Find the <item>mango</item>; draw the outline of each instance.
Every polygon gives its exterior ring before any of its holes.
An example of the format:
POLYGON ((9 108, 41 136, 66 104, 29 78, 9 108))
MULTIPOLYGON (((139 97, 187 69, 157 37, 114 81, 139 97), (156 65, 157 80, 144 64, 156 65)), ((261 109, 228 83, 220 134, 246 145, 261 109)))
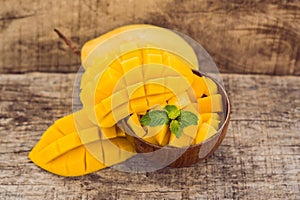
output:
POLYGON ((127 123, 131 129, 133 133, 131 134, 135 134, 137 137, 141 138, 145 136, 146 134, 146 132, 142 127, 139 120, 140 120, 140 117, 135 113, 133 113, 129 118, 127 122, 127 123))
MULTIPOLYGON (((57 120, 53 125, 48 128, 39 141, 29 154, 29 158, 37 165, 46 170, 58 175, 67 176, 77 176, 86 174, 105 168, 106 166, 94 158, 90 154, 87 150, 83 145, 77 131, 74 116, 74 114, 70 114, 64 118, 57 120)), ((80 114, 79 112, 75 114, 80 114)))
POLYGON ((220 94, 216 94, 202 98, 198 98, 198 102, 199 110, 200 113, 206 113, 219 112, 223 112, 223 108, 222 97, 220 94))
POLYGON ((217 130, 212 126, 207 123, 204 122, 200 127, 198 130, 195 140, 195 144, 196 144, 200 143, 204 141, 212 136, 217 133, 217 130))
POLYGON ((171 133, 170 135, 169 144, 167 145, 174 147, 178 147, 178 148, 190 146, 193 142, 194 138, 193 138, 189 136, 184 134, 179 138, 176 137, 175 134, 171 133))
POLYGON ((164 146, 183 147, 201 142, 215 134, 220 122, 217 112, 223 112, 222 98, 218 91, 217 85, 210 79, 206 77, 200 77, 194 74, 191 69, 197 69, 197 58, 192 49, 184 40, 172 32, 149 25, 133 25, 119 28, 88 42, 83 46, 81 54, 82 64, 86 70, 82 77, 80 98, 83 104, 83 109, 60 119, 47 129, 39 141, 29 154, 29 158, 40 167, 53 173, 64 176, 77 176, 87 174, 124 161, 135 155, 134 138, 117 126, 117 122, 127 118, 127 132, 131 131, 144 140, 153 144, 164 146), (190 88, 193 91, 198 101, 198 107, 200 111, 199 120, 199 126, 186 127, 181 137, 177 139, 166 124, 159 127, 141 127, 139 114, 144 114, 150 109, 154 109, 159 105, 164 106, 168 104, 177 105, 181 108, 187 108, 193 104, 190 99, 190 88), (127 31, 136 30, 144 28, 157 33, 161 29, 162 36, 151 35, 154 44, 141 46, 142 48, 132 41, 110 46, 106 52, 99 47, 107 41, 119 36, 127 31), (168 43, 166 38, 181 40, 177 43, 168 43), (167 49, 157 48, 163 43, 167 49))
POLYGON ((217 120, 220 120, 220 115, 219 117, 218 113, 201 113, 200 115, 203 122, 207 122, 210 118, 217 120))
POLYGON ((133 113, 139 113, 144 111, 147 110, 148 106, 147 98, 145 97, 141 97, 141 98, 130 100, 130 106, 133 113))
POLYGON ((206 85, 204 93, 205 95, 210 96, 218 93, 218 89, 216 83, 214 81, 207 77, 203 77, 205 80, 206 85))
POLYGON ((211 118, 206 122, 213 127, 214 127, 214 129, 218 130, 220 122, 220 121, 213 118, 211 118))
POLYGON ((125 31, 140 28, 147 27, 151 27, 151 25, 142 24, 139 24, 135 25, 129 25, 118 28, 111 31, 101 36, 91 40, 85 43, 81 50, 81 58, 82 62, 84 62, 88 56, 88 54, 100 44, 106 40, 107 40, 115 36, 116 35, 125 31))
POLYGON ((194 80, 192 84, 193 89, 197 98, 201 98, 206 91, 208 91, 207 85, 204 79, 202 78, 204 77, 200 77, 196 75, 193 75, 193 78, 194 80))

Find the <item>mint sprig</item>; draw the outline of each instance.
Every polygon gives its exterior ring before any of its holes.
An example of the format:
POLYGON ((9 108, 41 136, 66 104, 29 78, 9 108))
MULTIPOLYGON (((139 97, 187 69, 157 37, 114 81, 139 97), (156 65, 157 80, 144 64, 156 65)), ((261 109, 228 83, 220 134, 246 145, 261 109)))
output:
POLYGON ((164 124, 168 124, 169 120, 167 113, 161 110, 152 110, 147 113, 140 119, 140 123, 145 126, 156 127, 154 126, 159 126, 164 124))
POLYGON ((180 115, 178 118, 179 123, 180 123, 183 128, 191 125, 197 125, 198 123, 198 118, 194 113, 187 111, 181 110, 180 115))
POLYGON ((176 119, 180 114, 180 110, 174 105, 168 105, 164 107, 164 109, 167 113, 169 118, 172 119, 176 119))
POLYGON ((178 138, 182 135, 183 130, 182 130, 183 128, 180 123, 180 122, 176 120, 172 120, 170 124, 170 129, 172 133, 176 135, 177 139, 178 138))
POLYGON ((140 119, 140 123, 145 126, 155 127, 156 126, 165 125, 163 124, 169 125, 170 131, 178 138, 181 136, 183 132, 183 128, 193 125, 197 125, 198 123, 198 118, 194 113, 187 111, 183 110, 179 110, 175 105, 166 105, 163 110, 152 110, 148 112, 140 119))

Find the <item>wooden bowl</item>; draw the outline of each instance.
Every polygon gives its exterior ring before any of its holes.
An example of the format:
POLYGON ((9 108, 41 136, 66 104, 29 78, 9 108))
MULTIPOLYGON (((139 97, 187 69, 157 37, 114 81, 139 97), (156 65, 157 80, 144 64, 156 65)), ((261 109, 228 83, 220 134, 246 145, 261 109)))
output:
MULTIPOLYGON (((218 86, 219 92, 222 96, 224 108, 224 115, 222 123, 218 131, 215 135, 204 141, 198 144, 193 145, 188 147, 179 148, 167 146, 163 147, 145 141, 138 137, 134 137, 135 148, 138 153, 142 153, 147 159, 155 163, 160 162, 159 165, 164 165, 165 161, 165 166, 172 167, 182 167, 191 165, 205 159, 214 153, 214 152, 219 146, 222 142, 226 134, 228 128, 230 116, 230 104, 228 96, 224 88, 217 82, 212 78, 208 76, 210 78, 215 81, 218 86), (158 151, 160 149, 159 153, 154 153, 158 151), (167 157, 169 159, 163 159, 167 157)), ((197 72, 193 72, 199 76, 201 75, 197 72)))

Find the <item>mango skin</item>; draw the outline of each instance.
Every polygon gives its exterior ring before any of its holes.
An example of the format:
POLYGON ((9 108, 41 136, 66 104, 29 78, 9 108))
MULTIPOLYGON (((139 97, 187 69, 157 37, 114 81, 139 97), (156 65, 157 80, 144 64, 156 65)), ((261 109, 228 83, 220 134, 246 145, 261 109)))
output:
POLYGON ((83 64, 85 60, 90 52, 100 43, 116 35, 125 31, 126 31, 138 28, 150 27, 154 27, 155 26, 144 24, 135 24, 133 25, 128 25, 117 28, 102 35, 101 36, 91 40, 87 41, 84 45, 81 50, 81 60, 83 64))

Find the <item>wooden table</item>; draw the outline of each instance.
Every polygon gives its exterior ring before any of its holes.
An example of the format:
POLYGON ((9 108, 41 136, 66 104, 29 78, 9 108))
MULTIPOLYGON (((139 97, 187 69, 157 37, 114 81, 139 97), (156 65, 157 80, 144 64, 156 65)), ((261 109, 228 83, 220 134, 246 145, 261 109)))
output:
POLYGON ((300 58, 299 53, 300 45, 300 20, 299 1, 290 1, 285 3, 253 2, 249 4, 235 0, 225 5, 221 0, 213 2, 205 1, 146 1, 141 4, 137 1, 93 1, 86 3, 75 1, 19 1, 13 0, 0 3, 1 26, 0 37, 1 51, 0 58, 0 199, 162 199, 300 199, 300 58), (209 158, 192 166, 175 169, 171 168, 149 173, 127 173, 109 169, 105 169, 89 175, 72 178, 60 177, 49 173, 36 166, 27 158, 28 154, 48 126, 55 120, 71 112, 72 88, 80 62, 52 32, 52 28, 59 28, 68 35, 78 44, 83 44, 86 40, 113 28, 127 23, 150 23, 176 29, 186 33, 197 39, 210 52, 222 71, 223 79, 231 101, 231 123, 227 135, 219 149, 209 158), (92 19, 92 23, 85 22, 92 19), (14 5, 19 5, 17 10, 14 5))

